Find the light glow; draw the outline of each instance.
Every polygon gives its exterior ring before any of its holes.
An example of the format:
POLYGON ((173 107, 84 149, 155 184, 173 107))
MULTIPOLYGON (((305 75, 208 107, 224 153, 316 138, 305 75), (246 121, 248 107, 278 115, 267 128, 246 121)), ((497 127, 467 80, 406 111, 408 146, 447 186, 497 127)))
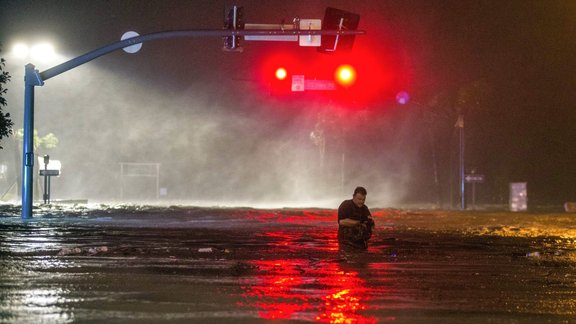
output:
POLYGON ((287 75, 287 73, 286 69, 281 67, 276 70, 275 75, 278 80, 282 80, 286 79, 287 75))
POLYGON ((354 68, 351 66, 346 64, 338 67, 335 73, 335 78, 338 83, 343 86, 348 87, 346 86, 350 86, 355 83, 356 77, 356 72, 354 68))
POLYGON ((396 96, 396 100, 399 104, 404 105, 408 103, 410 99, 410 98, 409 94, 405 91, 400 91, 396 96))
POLYGON ((56 53, 54 48, 52 44, 46 43, 42 43, 31 46, 29 46, 23 43, 16 43, 12 49, 12 55, 18 59, 28 59, 45 63, 54 60, 56 57, 56 53))
POLYGON ((12 52, 15 57, 21 59, 27 58, 30 52, 30 50, 28 46, 24 44, 20 43, 13 45, 13 47, 12 52))
POLYGON ((47 61, 52 60, 55 56, 55 52, 54 48, 51 44, 45 43, 41 43, 30 48, 30 56, 33 60, 42 61, 47 61))

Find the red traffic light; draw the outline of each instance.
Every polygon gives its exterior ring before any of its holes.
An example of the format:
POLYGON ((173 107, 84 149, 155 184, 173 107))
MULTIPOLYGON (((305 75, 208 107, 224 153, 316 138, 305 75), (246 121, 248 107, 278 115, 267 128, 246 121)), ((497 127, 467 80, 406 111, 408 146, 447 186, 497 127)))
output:
POLYGON ((345 65, 340 65, 336 70, 335 74, 335 78, 336 82, 342 86, 347 87, 348 87, 354 84, 356 80, 356 71, 351 65, 343 64, 345 65))
POLYGON ((279 67, 281 68, 276 69, 275 74, 276 79, 281 80, 282 80, 286 79, 287 75, 287 72, 285 68, 279 67))

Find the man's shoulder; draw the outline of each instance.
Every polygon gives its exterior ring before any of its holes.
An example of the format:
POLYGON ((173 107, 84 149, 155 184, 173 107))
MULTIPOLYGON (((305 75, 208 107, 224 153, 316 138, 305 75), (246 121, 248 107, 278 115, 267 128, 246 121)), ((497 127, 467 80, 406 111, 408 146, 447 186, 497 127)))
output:
POLYGON ((371 213, 367 205, 363 205, 362 208, 363 212, 368 215, 371 215, 371 213))
POLYGON ((340 207, 344 207, 349 206, 352 204, 353 204, 353 203, 352 199, 347 199, 349 200, 344 200, 340 205, 340 207))

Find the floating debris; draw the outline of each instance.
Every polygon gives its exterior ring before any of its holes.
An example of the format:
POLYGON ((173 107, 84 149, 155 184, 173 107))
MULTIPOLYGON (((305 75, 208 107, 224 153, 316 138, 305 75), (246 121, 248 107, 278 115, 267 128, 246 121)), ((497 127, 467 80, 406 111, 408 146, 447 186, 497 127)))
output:
POLYGON ((77 247, 71 248, 63 248, 59 251, 57 255, 59 256, 72 255, 77 255, 84 254, 95 255, 95 254, 108 252, 108 247, 106 246, 101 246, 99 247, 91 247, 81 248, 77 247))

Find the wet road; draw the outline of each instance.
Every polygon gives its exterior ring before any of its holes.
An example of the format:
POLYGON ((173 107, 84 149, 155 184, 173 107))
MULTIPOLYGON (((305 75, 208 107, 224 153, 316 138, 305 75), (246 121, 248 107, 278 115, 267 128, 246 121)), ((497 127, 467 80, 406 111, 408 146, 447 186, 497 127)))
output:
POLYGON ((0 323, 124 322, 155 323, 160 321, 229 323, 258 322, 276 319, 288 322, 366 323, 387 322, 424 322, 428 323, 493 322, 574 322, 576 312, 576 215, 488 213, 409 212, 384 210, 374 212, 377 228, 366 252, 340 252, 336 238, 335 211, 315 209, 282 209, 278 210, 133 207, 102 207, 96 208, 45 209, 30 222, 22 223, 14 211, 7 207, 0 219, 0 323))

